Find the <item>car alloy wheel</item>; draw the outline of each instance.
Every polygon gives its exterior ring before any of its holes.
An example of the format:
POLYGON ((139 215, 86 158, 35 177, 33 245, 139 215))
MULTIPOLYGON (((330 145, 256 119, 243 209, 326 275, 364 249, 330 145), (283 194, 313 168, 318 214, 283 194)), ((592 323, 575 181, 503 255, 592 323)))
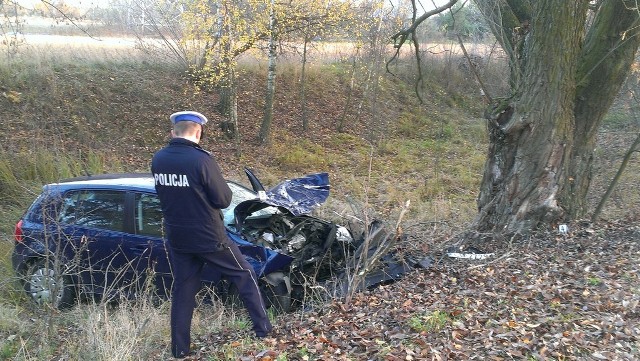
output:
POLYGON ((49 305, 57 309, 65 309, 71 307, 74 301, 74 290, 69 276, 63 275, 57 272, 53 262, 48 263, 44 260, 39 260, 30 267, 26 277, 25 290, 28 296, 37 304, 41 306, 45 305, 49 305))

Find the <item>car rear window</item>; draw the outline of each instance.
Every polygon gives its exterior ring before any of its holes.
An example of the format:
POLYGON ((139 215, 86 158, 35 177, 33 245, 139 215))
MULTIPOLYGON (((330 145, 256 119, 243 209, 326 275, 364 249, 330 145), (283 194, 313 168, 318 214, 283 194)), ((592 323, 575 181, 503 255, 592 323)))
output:
POLYGON ((28 210, 25 215, 25 219, 29 221, 42 224, 45 223, 45 218, 46 214, 44 212, 49 208, 46 203, 48 198, 44 192, 36 198, 28 210))

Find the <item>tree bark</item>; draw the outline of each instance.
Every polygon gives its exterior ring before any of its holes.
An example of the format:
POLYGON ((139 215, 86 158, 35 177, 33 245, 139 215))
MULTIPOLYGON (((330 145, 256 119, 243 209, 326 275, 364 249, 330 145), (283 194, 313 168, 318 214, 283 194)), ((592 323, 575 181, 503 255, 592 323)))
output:
POLYGON ((638 10, 628 6, 634 4, 619 0, 607 0, 596 15, 584 42, 577 75, 577 89, 575 111, 574 145, 571 158, 569 186, 566 193, 562 195, 562 203, 566 205, 566 210, 569 217, 576 218, 585 216, 589 210, 586 201, 592 177, 593 165, 593 153, 596 144, 597 132, 605 115, 619 92, 633 63, 640 42, 638 10))
POLYGON ((488 114, 489 122, 490 146, 478 200, 479 213, 476 223, 477 230, 501 233, 525 233, 543 224, 549 224, 564 218, 564 210, 558 202, 558 196, 562 193, 568 173, 569 156, 573 141, 572 129, 574 122, 575 77, 588 1, 559 3, 553 0, 541 0, 534 3, 522 51, 515 58, 527 67, 512 67, 512 69, 522 69, 522 75, 515 78, 527 84, 514 84, 519 91, 508 101, 496 104, 488 114))
POLYGON ((302 128, 303 132, 307 131, 309 127, 308 116, 308 107, 306 101, 306 75, 307 55, 308 45, 311 40, 309 36, 305 34, 304 38, 302 58, 301 74, 300 79, 300 102, 301 108, 302 128))
POLYGON ((597 131, 606 112, 611 105, 629 71, 639 44, 637 11, 621 0, 605 0, 598 5, 591 24, 587 23, 589 0, 562 2, 550 0, 531 2, 524 0, 476 0, 480 8, 489 20, 500 42, 510 56, 512 94, 509 98, 496 101, 487 112, 490 146, 478 200, 479 213, 475 223, 477 230, 501 233, 527 233, 541 226, 548 226, 584 215, 587 210, 586 197, 591 181, 592 163, 597 131))
POLYGON ((360 47, 358 46, 353 56, 352 61, 352 65, 350 71, 350 77, 349 86, 347 94, 347 98, 341 115, 338 121, 336 131, 340 133, 344 132, 347 116, 349 114, 349 110, 353 107, 352 102, 353 94, 355 86, 357 65, 357 61, 360 51, 360 47))
POLYGON ((229 21, 221 21, 223 32, 226 38, 222 43, 223 49, 220 69, 223 69, 224 75, 221 80, 220 93, 220 98, 219 102, 216 106, 217 110, 227 119, 221 123, 222 129, 226 136, 235 141, 237 155, 239 155, 240 149, 240 134, 238 125, 237 100, 237 85, 234 58, 231 50, 233 49, 233 38, 229 35, 231 32, 229 21))
POLYGON ((241 137, 239 129, 237 107, 238 109, 237 84, 236 77, 235 68, 231 67, 229 71, 230 84, 229 89, 230 100, 231 106, 229 110, 229 115, 230 121, 233 126, 233 130, 232 134, 236 148, 236 156, 241 156, 241 137))

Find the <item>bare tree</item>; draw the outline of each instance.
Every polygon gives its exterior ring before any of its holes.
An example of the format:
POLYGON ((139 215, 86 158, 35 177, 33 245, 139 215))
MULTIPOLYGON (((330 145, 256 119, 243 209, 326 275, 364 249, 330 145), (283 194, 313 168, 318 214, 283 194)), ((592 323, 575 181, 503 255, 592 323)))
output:
POLYGON ((338 30, 338 26, 350 15, 350 2, 335 2, 324 0, 312 0, 303 2, 271 2, 269 9, 270 18, 269 27, 270 36, 267 92, 265 104, 265 113, 258 138, 263 144, 267 141, 270 131, 275 92, 275 76, 277 50, 276 41, 282 40, 285 36, 296 41, 303 39, 303 46, 301 80, 301 98, 303 131, 308 129, 308 121, 305 101, 306 97, 306 71, 308 48, 314 37, 325 35, 329 35, 333 32, 338 30))
POLYGON ((270 0, 269 9, 269 16, 270 20, 269 24, 270 34, 268 55, 269 61, 267 79, 267 87, 262 125, 258 137, 260 143, 266 143, 269 137, 271 122, 272 122, 276 80, 277 52, 277 36, 276 25, 275 2, 274 0, 270 0))

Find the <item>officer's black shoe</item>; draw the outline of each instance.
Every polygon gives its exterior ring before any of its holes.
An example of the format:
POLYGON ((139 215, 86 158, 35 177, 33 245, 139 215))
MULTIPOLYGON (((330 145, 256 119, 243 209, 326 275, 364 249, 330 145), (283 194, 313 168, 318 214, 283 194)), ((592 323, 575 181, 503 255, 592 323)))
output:
POLYGON ((272 337, 275 332, 274 331, 273 327, 272 327, 265 331, 256 331, 256 336, 257 338, 261 338, 272 337))
POLYGON ((172 356, 176 359, 183 359, 189 356, 193 355, 193 352, 180 352, 172 356))

